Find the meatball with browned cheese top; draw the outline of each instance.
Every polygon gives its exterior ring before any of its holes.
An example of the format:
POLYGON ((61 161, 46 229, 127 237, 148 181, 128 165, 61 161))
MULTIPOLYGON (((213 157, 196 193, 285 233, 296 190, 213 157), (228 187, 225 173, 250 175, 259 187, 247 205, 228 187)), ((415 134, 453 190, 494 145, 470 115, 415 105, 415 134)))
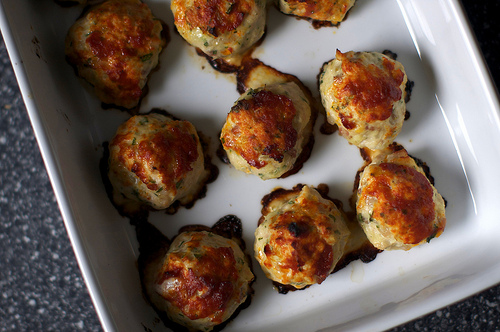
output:
POLYGON ((333 202, 322 197, 315 188, 304 186, 300 189, 289 191, 273 200, 264 208, 260 224, 255 232, 255 242, 254 247, 255 257, 260 264, 267 277, 283 285, 290 285, 297 289, 301 289, 312 284, 321 284, 333 270, 343 254, 350 232, 346 224, 345 216, 336 206, 333 202))
POLYGON ((195 128, 190 122, 186 121, 173 120, 165 115, 152 113, 151 114, 134 116, 120 126, 117 131, 109 146, 109 179, 115 191, 120 194, 114 197, 124 196, 128 199, 149 205, 155 209, 167 209, 175 200, 185 204, 193 200, 203 184, 208 172, 204 168, 204 156, 201 144, 195 128))
POLYGON ((220 136, 222 144, 232 165, 237 169, 248 173, 257 175, 262 179, 279 178, 293 167, 302 150, 309 140, 311 134, 313 121, 311 107, 308 100, 301 89, 293 82, 267 85, 256 89, 248 89, 235 103, 228 115, 220 136))
POLYGON ((356 209, 358 221, 372 244, 377 248, 383 250, 390 250, 399 249, 408 250, 441 235, 446 225, 445 208, 444 200, 426 176, 423 170, 407 152, 403 147, 394 144, 389 147, 376 153, 371 163, 365 167, 360 176, 356 196, 356 209))
POLYGON ((347 139, 349 143, 361 148, 365 147, 373 150, 385 148, 392 143, 401 130, 404 121, 406 110, 405 98, 407 78, 402 64, 385 55, 375 52, 352 52, 342 53, 337 50, 336 58, 325 64, 320 72, 320 92, 323 105, 327 113, 327 121, 338 126, 340 135, 347 139))
POLYGON ((167 314, 170 320, 186 327, 191 331, 210 331, 216 326, 228 320, 245 301, 251 292, 250 285, 254 278, 247 257, 235 241, 207 231, 189 231, 180 233, 173 241, 165 256, 159 257, 147 267, 144 279, 145 289, 150 300, 156 309, 167 314))
POLYGON ((104 103, 128 109, 136 108, 143 96, 148 77, 153 68, 158 65, 160 53, 166 44, 166 38, 161 21, 155 18, 147 5, 138 0, 109 0, 101 4, 93 6, 70 28, 66 38, 65 52, 68 62, 73 65, 80 76, 91 84, 98 98, 104 103))
POLYGON ((171 7, 174 17, 174 23, 179 33, 188 43, 197 48, 213 59, 223 59, 229 63, 237 65, 242 54, 251 48, 264 34, 266 17, 266 0, 172 0, 171 7))

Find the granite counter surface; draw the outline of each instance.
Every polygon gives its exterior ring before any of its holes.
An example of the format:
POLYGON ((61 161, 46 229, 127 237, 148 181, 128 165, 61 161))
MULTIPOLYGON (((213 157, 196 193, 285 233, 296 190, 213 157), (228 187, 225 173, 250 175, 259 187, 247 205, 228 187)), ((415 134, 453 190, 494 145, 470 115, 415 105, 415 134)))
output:
MULTIPOLYGON (((28 117, 2 38, 0 42, 0 331, 102 331, 101 326, 83 280, 65 229, 28 117)), ((496 286, 471 297, 391 330, 392 332, 415 331, 500 331, 500 286, 496 286)), ((500 87, 499 51, 500 47, 500 1, 463 0, 463 4, 495 82, 500 87)))

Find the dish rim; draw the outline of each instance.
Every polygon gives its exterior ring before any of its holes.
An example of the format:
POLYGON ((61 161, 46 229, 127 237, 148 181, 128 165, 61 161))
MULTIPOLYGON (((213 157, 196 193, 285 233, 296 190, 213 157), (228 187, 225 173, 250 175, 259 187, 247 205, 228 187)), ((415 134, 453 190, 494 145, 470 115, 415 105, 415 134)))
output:
MULTIPOLYGON (((60 209, 69 238, 74 250, 75 255, 98 316, 105 330, 110 331, 116 329, 113 319, 99 289, 98 281, 89 260, 87 250, 84 245, 80 233, 75 225, 74 216, 71 206, 57 161, 40 118, 40 112, 33 97, 33 93, 23 61, 19 53, 13 32, 3 9, 3 2, 0 8, 0 26, 5 43, 26 107, 40 150, 43 159, 60 209)), ((387 317, 373 317, 367 316, 359 321, 363 321, 367 318, 374 319, 370 321, 371 327, 386 329, 403 323, 465 298, 500 282, 500 278, 494 275, 500 271, 500 264, 494 271, 490 271, 483 276, 484 280, 480 283, 475 279, 471 279, 468 283, 462 284, 462 288, 450 288, 440 293, 440 300, 434 299, 433 306, 427 306, 428 302, 415 304, 400 314, 398 319, 391 318, 391 323, 387 324, 387 317)), ((458 23, 462 30, 461 32, 477 71, 478 77, 483 83, 485 94, 493 108, 491 112, 496 118, 498 126, 499 105, 498 94, 493 81, 465 15, 461 3, 457 0, 447 0, 451 7, 455 9, 457 13, 458 23)), ((361 327, 358 322, 349 328, 361 327)), ((400 5, 404 0, 397 0, 400 5)))

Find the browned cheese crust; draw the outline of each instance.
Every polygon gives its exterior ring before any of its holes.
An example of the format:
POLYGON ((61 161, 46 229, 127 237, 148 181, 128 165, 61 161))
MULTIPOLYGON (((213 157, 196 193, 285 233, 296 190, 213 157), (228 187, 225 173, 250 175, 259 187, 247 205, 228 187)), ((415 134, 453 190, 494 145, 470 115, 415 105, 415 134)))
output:
POLYGON ((194 126, 187 121, 174 120, 164 115, 152 113, 152 114, 134 116, 119 127, 109 146, 110 155, 109 164, 109 178, 115 190, 129 199, 150 205, 156 209, 164 209, 170 206, 176 200, 183 202, 192 200, 208 175, 204 168, 204 157, 200 141, 194 126))
POLYGON ((246 257, 236 242, 208 231, 191 231, 181 233, 174 239, 166 255, 160 263, 150 290, 155 293, 152 297, 153 302, 157 308, 166 312, 171 320, 194 331, 209 331, 229 318, 246 299, 251 290, 250 285, 254 277, 246 257))
POLYGON ((161 21, 155 18, 147 5, 138 0, 110 0, 98 5, 91 7, 70 29, 67 35, 65 52, 69 63, 74 66, 78 74, 92 85, 97 96, 103 103, 114 105, 128 109, 136 107, 143 95, 148 76, 152 69, 157 66, 159 54, 166 44, 166 39, 161 21))
POLYGON ((317 21, 327 21, 334 25, 338 24, 342 21, 349 10, 354 4, 356 0, 279 0, 279 8, 283 13, 311 19, 317 21))
POLYGON ((222 58, 238 65, 241 55, 245 52, 261 38, 264 33, 266 12, 265 11, 265 1, 261 0, 173 0, 170 6, 174 16, 174 23, 181 36, 190 44, 199 49, 208 56, 214 59, 222 58))
POLYGON ((343 255, 345 246, 350 233, 344 215, 335 205, 332 201, 324 199, 314 188, 303 186, 278 196, 264 208, 260 224, 255 233, 255 257, 260 264, 267 277, 274 281, 300 289, 313 284, 321 284, 333 270, 336 264, 343 255))
POLYGON ((257 175, 262 179, 278 178, 294 168, 295 163, 305 147, 309 142, 315 117, 306 96, 297 84, 290 82, 266 85, 255 90, 250 89, 240 97, 232 108, 227 117, 221 133, 221 139, 222 145, 232 165, 238 170, 257 175))
POLYGON ((223 137, 223 145, 225 149, 230 149, 234 150, 239 154, 252 166, 258 168, 265 166, 267 162, 258 159, 261 155, 265 155, 277 161, 282 161, 285 153, 289 151, 295 146, 297 139, 297 132, 293 127, 293 120, 296 114, 296 110, 290 98, 266 90, 262 90, 255 93, 252 98, 240 100, 232 107, 227 119, 235 124, 223 137))
POLYGON ((353 144, 359 147, 366 147, 372 149, 382 149, 391 144, 401 130, 405 115, 405 91, 407 79, 403 66, 398 62, 380 53, 374 52, 349 52, 343 53, 337 50, 335 59, 325 64, 320 75, 320 91, 323 104, 327 113, 328 122, 338 125, 340 134, 353 144))
POLYGON ((382 250, 401 249, 407 250, 415 246, 429 241, 433 238, 440 236, 444 229, 446 222, 444 200, 427 178, 423 171, 407 153, 403 148, 393 153, 389 148, 375 157, 372 163, 367 166, 360 175, 356 207, 358 219, 368 238, 374 246, 382 250))

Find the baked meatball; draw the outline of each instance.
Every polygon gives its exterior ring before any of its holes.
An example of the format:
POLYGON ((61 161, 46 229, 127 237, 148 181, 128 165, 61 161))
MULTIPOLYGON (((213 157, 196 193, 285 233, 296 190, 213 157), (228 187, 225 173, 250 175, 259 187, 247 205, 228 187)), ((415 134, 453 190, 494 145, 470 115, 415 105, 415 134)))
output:
POLYGON ((408 250, 415 246, 429 241, 443 232, 446 222, 444 201, 442 197, 428 179, 422 169, 403 147, 393 144, 388 148, 377 153, 372 162, 360 173, 359 184, 356 195, 356 207, 357 219, 371 243, 380 250, 388 250, 399 249, 408 250))
POLYGON ((320 72, 320 92, 323 105, 327 113, 327 119, 329 123, 338 125, 340 135, 346 138, 348 142, 359 147, 365 147, 371 149, 382 149, 392 143, 401 130, 404 120, 406 111, 405 100, 405 90, 407 79, 403 66, 398 62, 380 53, 374 52, 352 52, 342 53, 337 50, 336 58, 325 64, 320 72))
POLYGON ((315 1, 309 0, 278 0, 278 6, 280 11, 286 14, 294 15, 299 17, 308 18, 317 21, 325 21, 335 25, 342 21, 349 10, 354 4, 356 0, 336 0, 338 1, 324 0, 315 1))
POLYGON ((264 209, 260 224, 256 230, 254 247, 255 257, 260 264, 267 277, 274 281, 284 285, 290 285, 297 289, 303 288, 310 285, 322 283, 331 272, 343 254, 346 243, 350 233, 346 224, 345 216, 332 201, 323 198, 316 189, 304 185, 301 189, 289 191, 287 195, 280 195, 275 199, 264 209))
POLYGON ((257 175, 263 180, 281 177, 285 173, 292 169, 303 148, 308 142, 311 135, 313 120, 310 104, 303 92, 294 82, 268 85, 257 89, 249 89, 235 103, 228 115, 220 136, 221 142, 231 164, 237 169, 248 173, 257 175))
POLYGON ((266 1, 262 0, 172 0, 171 7, 174 17, 174 23, 179 33, 188 43, 197 48, 213 59, 223 59, 230 63, 238 60, 241 55, 251 48, 264 34, 266 17, 266 1))
POLYGON ((181 232, 173 241, 167 253, 146 271, 144 283, 146 291, 150 300, 157 310, 165 312, 172 321, 186 327, 192 331, 211 331, 213 327, 222 323, 232 316, 235 311, 246 299, 251 290, 250 284, 254 278, 247 257, 235 241, 207 231, 181 232))
MULTIPOLYGON (((204 156, 201 144, 195 128, 190 122, 174 120, 162 114, 153 113, 146 115, 137 115, 132 117, 120 126, 109 145, 109 169, 108 176, 115 192, 131 200, 149 205, 155 209, 167 209, 173 202, 178 201, 183 205, 193 201, 196 195, 204 184, 208 172, 204 168, 204 156)), ((115 198, 115 202, 119 199, 115 198)))
POLYGON ((136 107, 143 96, 146 83, 151 70, 157 66, 160 53, 166 44, 166 38, 161 21, 155 18, 147 5, 138 0, 110 0, 92 7, 70 28, 66 38, 65 51, 69 63, 75 67, 77 74, 90 83, 99 99, 105 104, 114 105, 128 109, 132 109, 136 107))

